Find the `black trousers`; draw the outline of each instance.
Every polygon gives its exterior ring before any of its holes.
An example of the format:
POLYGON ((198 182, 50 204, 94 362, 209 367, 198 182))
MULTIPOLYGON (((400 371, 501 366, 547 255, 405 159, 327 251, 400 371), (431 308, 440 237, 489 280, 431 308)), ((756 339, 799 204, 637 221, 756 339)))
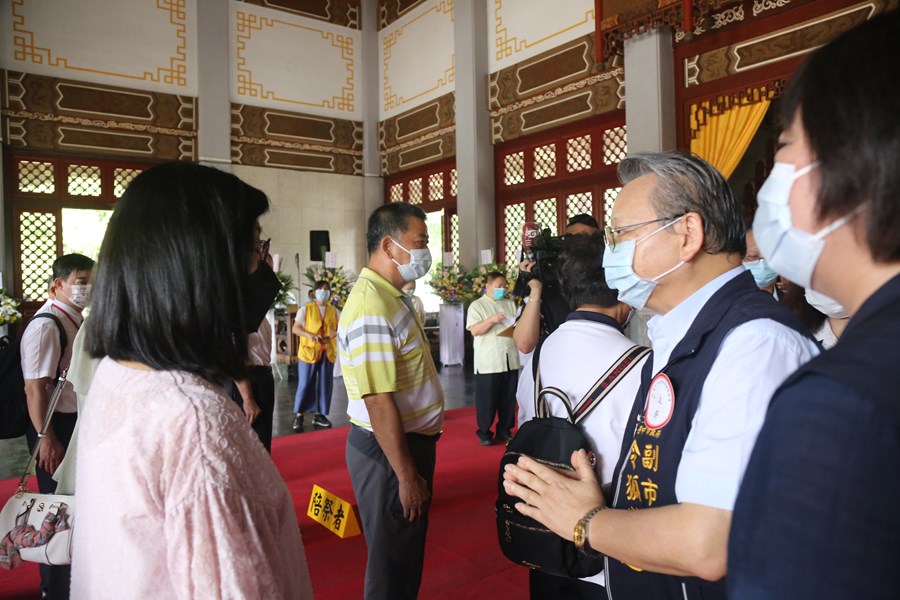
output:
MULTIPOLYGON (((40 564, 40 570, 42 591, 46 592, 46 597, 53 600, 65 600, 69 598, 70 565, 54 566, 40 564)), ((77 413, 63 413, 55 412, 51 420, 51 424, 54 434, 65 450, 68 449, 77 419, 77 413)), ((41 493, 51 494, 56 491, 57 482, 52 479, 52 474, 36 465, 35 470, 38 482, 38 488, 41 493)), ((30 422, 26 434, 26 439, 30 453, 34 450, 37 440, 37 432, 30 422)))
MULTIPOLYGON (((270 366, 252 366, 249 370, 249 378, 254 398, 260 409, 260 414, 252 426, 267 451, 271 454, 271 444, 273 432, 273 421, 275 397, 274 378, 270 366)), ((243 399, 236 385, 232 383, 230 392, 232 399, 242 407, 243 399)))
POLYGON ((492 440, 491 428, 496 414, 497 424, 496 430, 497 436, 509 436, 515 423, 516 410, 517 406, 515 395, 518 381, 518 370, 511 370, 506 372, 475 375, 477 435, 482 439, 492 440))

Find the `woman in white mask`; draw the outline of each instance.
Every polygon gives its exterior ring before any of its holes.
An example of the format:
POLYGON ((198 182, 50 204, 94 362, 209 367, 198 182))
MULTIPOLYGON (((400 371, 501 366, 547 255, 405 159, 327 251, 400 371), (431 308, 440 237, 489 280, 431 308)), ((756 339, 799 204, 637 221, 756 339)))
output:
POLYGON ((900 11, 876 16, 816 51, 791 80, 780 107, 786 120, 772 174, 759 192, 759 205, 753 228, 761 253, 776 273, 833 300, 850 320, 836 346, 803 366, 776 391, 743 479, 733 516, 728 553, 728 593, 733 600, 815 598, 895 598, 900 585, 900 521, 896 511, 900 484, 900 326, 900 78, 893 75, 900 52, 900 11))
POLYGON ((849 314, 845 308, 832 298, 808 288, 804 295, 806 302, 816 310, 825 315, 825 319, 817 330, 813 332, 814 337, 821 343, 824 349, 829 349, 835 345, 849 322, 849 314))

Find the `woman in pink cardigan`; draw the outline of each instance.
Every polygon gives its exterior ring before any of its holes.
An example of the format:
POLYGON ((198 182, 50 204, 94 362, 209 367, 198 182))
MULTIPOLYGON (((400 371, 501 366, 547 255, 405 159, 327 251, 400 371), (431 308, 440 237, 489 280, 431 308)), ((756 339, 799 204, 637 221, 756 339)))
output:
POLYGON ((272 274, 252 250, 257 219, 269 208, 266 195, 227 173, 193 164, 165 164, 146 170, 130 184, 112 216, 101 250, 86 348, 93 357, 104 357, 97 370, 81 416, 77 462, 78 510, 74 536, 71 595, 75 598, 312 598, 311 583, 291 497, 277 470, 236 404, 224 394, 222 384, 245 377, 247 332, 257 324, 272 300, 272 274))

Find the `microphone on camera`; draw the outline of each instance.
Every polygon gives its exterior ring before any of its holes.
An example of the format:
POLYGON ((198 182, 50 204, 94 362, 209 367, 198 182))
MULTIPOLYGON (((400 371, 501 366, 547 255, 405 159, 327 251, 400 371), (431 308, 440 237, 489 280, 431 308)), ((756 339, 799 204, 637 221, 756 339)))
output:
POLYGON ((533 259, 533 251, 534 241, 541 231, 538 223, 529 221, 523 224, 522 235, 523 258, 533 259))

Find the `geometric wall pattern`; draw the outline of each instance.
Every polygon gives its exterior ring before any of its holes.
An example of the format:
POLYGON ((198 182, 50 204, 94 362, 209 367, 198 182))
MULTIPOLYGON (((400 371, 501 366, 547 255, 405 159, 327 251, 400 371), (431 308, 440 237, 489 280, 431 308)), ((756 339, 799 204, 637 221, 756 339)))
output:
POLYGON ((33 150, 165 160, 196 160, 195 142, 197 135, 196 112, 197 100, 193 97, 109 86, 12 71, 0 71, 2 82, 0 86, 0 128, 3 142, 11 146, 33 150))
POLYGON ((494 72, 513 65, 538 54, 558 47, 564 43, 595 31, 594 0, 566 0, 562 2, 549 2, 545 0, 491 0, 487 2, 489 37, 489 72, 494 72))
POLYGON ((428 0, 411 8, 400 18, 378 32, 380 66, 381 96, 379 120, 384 120, 454 91, 455 87, 454 20, 454 0, 428 0))
POLYGON ((357 79, 361 36, 359 30, 336 25, 299 14, 231 0, 231 102, 328 117, 359 120, 362 116, 357 79))
POLYGON ((360 0, 239 0, 247 3, 282 11, 355 29, 361 29, 360 14, 360 0))
POLYGON ((403 16, 412 9, 426 1, 424 0, 378 0, 379 8, 379 17, 378 30, 382 29, 391 24, 403 16))
POLYGON ((489 105, 494 143, 505 142, 555 127, 624 108, 624 76, 620 58, 615 58, 610 68, 601 71, 595 60, 593 34, 588 34, 489 75, 489 105))
POLYGON ((231 155, 233 163, 249 165, 277 167, 358 175, 362 174, 362 122, 289 112, 233 103, 232 112, 231 155))
MULTIPOLYGON (((794 24, 786 27, 685 58, 682 63, 684 87, 693 87, 769 65, 780 60, 808 53, 831 40, 839 34, 865 21, 896 1, 867 0, 812 20, 794 24)), ((744 14, 743 10, 738 15, 738 20, 744 20, 744 14)))
POLYGON ((146 0, 126 2, 119 0, 60 1, 6 0, 0 4, 0 52, 3 68, 52 77, 173 94, 197 95, 197 0, 146 0))
POLYGON ((408 169, 455 156, 455 117, 454 94, 450 93, 383 121, 379 125, 379 147, 382 158, 382 175, 394 174, 408 169))

